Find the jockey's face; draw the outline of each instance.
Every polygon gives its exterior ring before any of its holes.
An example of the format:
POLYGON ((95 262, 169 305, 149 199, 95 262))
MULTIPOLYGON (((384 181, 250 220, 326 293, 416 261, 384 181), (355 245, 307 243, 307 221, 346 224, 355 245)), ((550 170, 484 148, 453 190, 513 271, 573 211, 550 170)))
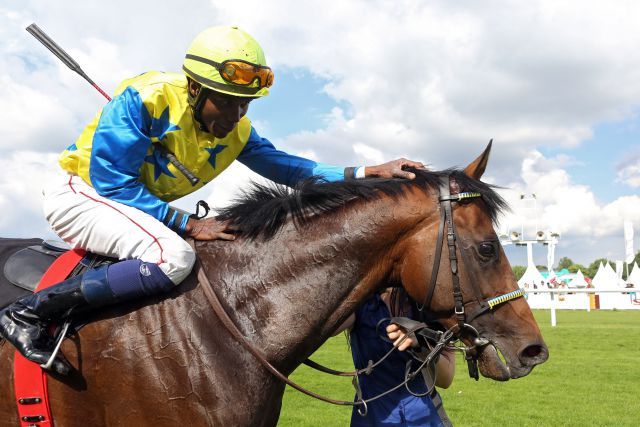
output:
POLYGON ((215 92, 211 92, 204 104, 201 116, 203 122, 207 129, 217 138, 222 138, 228 135, 235 127, 242 117, 246 115, 252 98, 242 97, 237 97, 215 92))
MULTIPOLYGON (((205 101, 200 116, 203 124, 209 132, 213 134, 216 138, 222 138, 228 135, 235 127, 242 117, 246 115, 249 105, 253 98, 243 97, 237 97, 212 91, 211 90, 209 95, 205 101)), ((194 89, 190 86, 190 90, 194 89)))

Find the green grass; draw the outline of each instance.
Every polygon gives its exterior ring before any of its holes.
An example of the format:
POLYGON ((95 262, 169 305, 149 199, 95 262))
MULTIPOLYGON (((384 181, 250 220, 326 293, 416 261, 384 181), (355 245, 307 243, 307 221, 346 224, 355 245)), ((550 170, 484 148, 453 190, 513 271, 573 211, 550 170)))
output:
MULTIPOLYGON (((457 375, 451 387, 441 392, 447 411, 455 426, 640 426, 640 311, 557 311, 558 327, 550 327, 550 313, 546 310, 533 311, 550 351, 550 358, 545 364, 536 367, 528 377, 502 383, 482 378, 477 382, 469 379, 463 358, 457 357, 457 375)), ((279 426, 349 426, 351 407, 335 406, 315 400, 287 387, 279 426)), ((321 374, 302 365, 292 376, 293 380, 310 389, 337 399, 348 400, 353 399, 353 389, 348 379, 321 374)), ((312 358, 318 362, 343 370, 353 369, 345 338, 341 335, 329 340, 312 358)))

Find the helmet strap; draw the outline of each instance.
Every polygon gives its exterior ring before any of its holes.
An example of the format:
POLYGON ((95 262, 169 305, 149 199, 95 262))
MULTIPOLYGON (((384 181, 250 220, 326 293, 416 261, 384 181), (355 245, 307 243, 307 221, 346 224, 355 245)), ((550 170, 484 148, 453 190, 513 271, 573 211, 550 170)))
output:
POLYGON ((210 89, 209 89, 204 86, 200 85, 198 92, 195 97, 191 95, 191 92, 188 93, 189 98, 189 102, 192 107, 193 112, 195 120, 198 122, 200 130, 203 131, 208 132, 208 130, 204 124, 202 120, 202 111, 204 107, 204 104, 210 93, 210 89))
POLYGON ((204 104, 209 94, 209 88, 202 87, 199 92, 195 100, 194 107, 194 116, 196 120, 200 126, 200 130, 207 132, 209 131, 204 124, 202 120, 202 111, 204 107, 204 104))

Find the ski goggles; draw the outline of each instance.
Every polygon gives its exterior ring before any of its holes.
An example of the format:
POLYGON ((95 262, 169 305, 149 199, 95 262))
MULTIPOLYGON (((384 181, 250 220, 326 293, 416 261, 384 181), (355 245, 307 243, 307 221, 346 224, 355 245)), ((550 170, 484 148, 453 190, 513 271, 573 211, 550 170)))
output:
POLYGON ((214 67, 219 72, 221 77, 227 82, 243 86, 247 86, 252 84, 257 80, 260 88, 270 88, 273 84, 274 78, 274 74, 270 67, 266 66, 257 65, 243 60, 235 59, 226 60, 220 63, 198 56, 187 54, 186 58, 205 63, 214 67))

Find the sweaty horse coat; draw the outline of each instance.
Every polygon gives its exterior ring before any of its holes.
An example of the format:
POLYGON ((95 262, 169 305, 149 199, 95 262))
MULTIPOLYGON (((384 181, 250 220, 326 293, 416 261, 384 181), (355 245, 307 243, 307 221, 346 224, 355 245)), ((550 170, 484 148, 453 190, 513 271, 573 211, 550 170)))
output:
MULTIPOLYGON (((434 244, 439 216, 432 186, 442 174, 417 171, 417 180, 366 180, 355 182, 309 184, 290 196, 259 188, 247 200, 222 215, 235 218, 246 235, 234 242, 201 242, 196 247, 202 266, 225 308, 244 335, 284 374, 289 374, 327 339, 342 321, 369 295, 390 282, 400 283, 415 300, 423 300, 434 256, 434 244), (298 228, 290 218, 297 218, 301 224, 298 228)), ((187 422, 191 425, 273 426, 277 423, 284 385, 268 373, 233 339, 215 315, 193 273, 165 299, 155 298, 114 308, 95 315, 78 336, 66 341, 62 351, 78 371, 67 378, 50 378, 49 387, 56 426, 169 426, 187 422)), ((492 256, 476 255, 476 246, 496 238, 491 221, 499 206, 499 199, 488 186, 460 172, 450 172, 460 187, 483 192, 484 199, 454 207, 454 217, 466 260, 460 274, 466 303, 473 305, 471 283, 487 298, 517 289, 515 279, 500 247, 492 256)), ((488 315, 477 318, 472 324, 493 343, 478 356, 483 375, 503 380, 528 374, 534 366, 546 360, 547 351, 526 301, 521 298, 504 304, 488 315), (499 359, 495 347, 499 348, 507 363, 499 359)), ((0 403, 0 425, 15 425, 15 403, 11 400, 13 348, 4 344, 0 351, 0 390, 8 391, 0 403)), ((447 328, 455 323, 452 308, 448 259, 443 257, 431 310, 447 328)), ((469 165, 466 172, 474 178, 479 164, 483 171, 486 160, 469 165)))

